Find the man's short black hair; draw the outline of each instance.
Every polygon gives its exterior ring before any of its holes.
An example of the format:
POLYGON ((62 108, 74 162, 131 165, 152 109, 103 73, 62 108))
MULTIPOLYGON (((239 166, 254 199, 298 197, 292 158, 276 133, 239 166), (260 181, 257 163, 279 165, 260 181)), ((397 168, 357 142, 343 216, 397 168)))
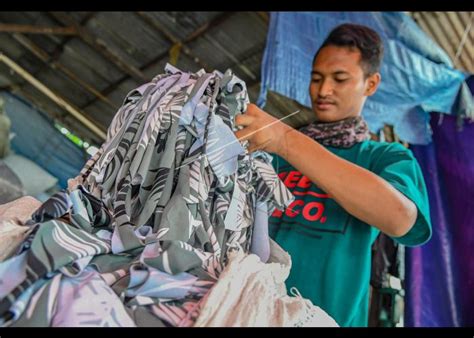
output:
POLYGON ((313 64, 319 52, 322 48, 331 45, 341 47, 347 47, 351 49, 357 48, 361 54, 361 66, 366 77, 371 75, 379 71, 383 55, 383 43, 378 33, 369 27, 361 25, 347 23, 338 26, 332 30, 319 49, 314 56, 313 64))

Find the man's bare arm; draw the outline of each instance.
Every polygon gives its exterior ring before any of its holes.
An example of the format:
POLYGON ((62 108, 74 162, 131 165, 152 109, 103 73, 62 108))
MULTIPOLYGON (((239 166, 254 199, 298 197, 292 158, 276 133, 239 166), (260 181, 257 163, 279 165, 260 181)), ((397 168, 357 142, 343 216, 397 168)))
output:
POLYGON ((260 149, 280 155, 315 184, 327 193, 350 214, 370 225, 376 227, 389 236, 400 237, 407 233, 415 223, 417 215, 417 209, 414 203, 379 176, 365 169, 335 155, 326 149, 314 140, 281 122, 275 123, 269 128, 262 127, 277 120, 252 104, 247 111, 245 115, 237 117, 236 123, 246 127, 236 133, 237 137, 250 140, 251 150, 260 149), (263 144, 263 148, 258 147, 263 144))

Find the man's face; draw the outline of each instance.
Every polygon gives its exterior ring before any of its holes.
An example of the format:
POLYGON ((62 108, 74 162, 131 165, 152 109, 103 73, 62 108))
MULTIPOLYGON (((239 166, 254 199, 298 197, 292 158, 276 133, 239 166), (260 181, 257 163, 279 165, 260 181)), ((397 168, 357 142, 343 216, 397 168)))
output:
POLYGON ((360 115, 364 103, 367 97, 371 95, 375 92, 380 81, 380 74, 376 73, 366 78, 360 63, 361 54, 359 50, 329 45, 321 49, 313 65, 309 90, 312 104, 312 108, 319 122, 335 122, 350 117, 354 117, 360 115))

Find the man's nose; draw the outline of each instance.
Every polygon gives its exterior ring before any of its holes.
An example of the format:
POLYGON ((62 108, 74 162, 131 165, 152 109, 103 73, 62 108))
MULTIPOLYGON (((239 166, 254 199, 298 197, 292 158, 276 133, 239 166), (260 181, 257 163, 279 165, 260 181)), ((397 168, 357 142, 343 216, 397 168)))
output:
POLYGON ((334 90, 332 85, 329 80, 325 80, 321 82, 321 86, 320 84, 318 95, 322 97, 326 97, 333 94, 333 90, 334 90))

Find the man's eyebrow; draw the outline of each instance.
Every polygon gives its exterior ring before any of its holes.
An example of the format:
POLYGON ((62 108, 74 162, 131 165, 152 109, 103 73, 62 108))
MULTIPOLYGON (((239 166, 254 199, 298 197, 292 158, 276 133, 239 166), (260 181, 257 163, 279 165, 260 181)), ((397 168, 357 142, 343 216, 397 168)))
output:
MULTIPOLYGON (((332 75, 346 75, 350 73, 348 72, 343 70, 339 70, 334 72, 333 71, 332 75)), ((323 74, 317 71, 313 70, 312 72, 311 70, 311 75, 316 75, 323 76, 323 74)))
POLYGON ((349 72, 342 70, 337 71, 332 73, 334 75, 338 75, 342 74, 344 75, 349 74, 349 72))

